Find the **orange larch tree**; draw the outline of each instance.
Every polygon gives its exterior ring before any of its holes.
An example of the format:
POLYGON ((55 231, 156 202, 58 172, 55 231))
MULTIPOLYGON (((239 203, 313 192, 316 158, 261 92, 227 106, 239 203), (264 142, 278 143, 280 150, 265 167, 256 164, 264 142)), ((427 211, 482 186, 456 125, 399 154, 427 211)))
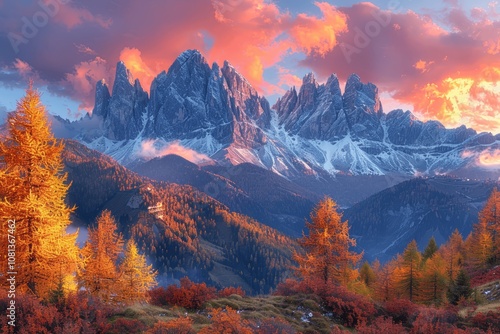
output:
POLYGON ((456 278, 458 273, 461 269, 464 261, 464 242, 462 236, 456 228, 446 243, 447 244, 442 245, 438 251, 438 252, 444 260, 447 276, 448 281, 454 281, 456 278))
POLYGON ((119 284, 120 292, 117 299, 127 303, 141 302, 146 300, 146 292, 156 285, 155 277, 157 273, 153 270, 151 265, 147 265, 145 256, 140 254, 134 241, 131 238, 127 243, 123 261, 120 267, 119 272, 120 278, 118 282, 119 284))
POLYGON ((398 285, 401 290, 402 294, 406 297, 412 302, 415 298, 419 289, 421 274, 421 264, 422 258, 420 253, 418 250, 417 244, 415 240, 412 240, 407 246, 402 256, 397 279, 398 279, 398 285))
POLYGON ((479 222, 484 222, 487 228, 490 232, 492 239, 493 247, 492 262, 497 263, 500 261, 500 192, 495 188, 492 192, 485 206, 479 214, 479 222))
POLYGON ((99 297, 104 301, 109 301, 119 293, 116 282, 119 277, 117 267, 117 261, 119 256, 123 251, 123 238, 117 231, 117 227, 114 219, 109 210, 104 210, 97 220, 97 227, 89 229, 88 240, 81 251, 83 267, 79 276, 80 285, 86 289, 91 294, 99 297))
MULTIPOLYGON (((47 297, 50 292, 61 287, 66 291, 76 288, 74 277, 78 261, 78 249, 76 245, 77 233, 69 234, 65 231, 70 223, 70 213, 74 210, 66 205, 65 200, 69 186, 66 182, 61 155, 63 143, 56 140, 50 130, 44 106, 40 103, 40 94, 30 86, 25 96, 18 102, 17 109, 9 115, 7 122, 8 134, 0 142, 0 164, 1 168, 0 187, 0 219, 2 223, 1 235, 2 245, 2 255, 6 253, 5 244, 7 228, 5 224, 10 220, 16 220, 16 279, 18 292, 29 292, 43 298, 47 297)), ((0 271, 5 273, 7 270, 5 257, 3 256, 0 271)))
POLYGON ((298 242, 305 249, 305 254, 294 253, 294 259, 298 264, 296 271, 301 278, 306 279, 320 279, 326 284, 334 282, 341 285, 346 286, 357 278, 358 273, 355 267, 363 255, 350 251, 350 247, 355 245, 355 240, 349 237, 349 227, 347 221, 342 222, 342 216, 337 211, 337 205, 331 198, 326 198, 318 204, 311 214, 311 222, 307 222, 306 225, 309 230, 309 234, 302 237, 298 242))

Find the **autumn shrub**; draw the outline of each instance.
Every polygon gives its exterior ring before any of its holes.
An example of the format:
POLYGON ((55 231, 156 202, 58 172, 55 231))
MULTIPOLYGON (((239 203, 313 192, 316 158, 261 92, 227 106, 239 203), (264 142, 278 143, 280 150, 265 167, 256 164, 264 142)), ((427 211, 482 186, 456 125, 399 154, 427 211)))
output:
POLYGON ((242 297, 245 297, 246 293, 241 287, 227 287, 221 290, 217 293, 219 298, 223 298, 228 297, 232 295, 238 295, 242 297))
MULTIPOLYGON (((6 317, 0 317, 0 333, 12 333, 14 328, 22 329, 26 333, 93 333, 97 332, 102 333, 111 328, 108 319, 114 314, 115 310, 111 307, 103 303, 98 299, 93 299, 83 292, 76 294, 71 294, 59 305, 59 309, 53 305, 40 302, 36 297, 24 294, 16 294, 16 327, 9 326, 7 322, 9 319, 6 317)), ((9 301, 6 297, 0 300, 0 313, 6 314, 9 301)))
POLYGON ((122 318, 118 318, 111 324, 111 328, 105 334, 121 334, 125 333, 130 334, 137 334, 144 333, 147 327, 142 321, 135 319, 122 318))
POLYGON ((192 326, 192 320, 187 317, 182 317, 166 322, 162 321, 158 321, 153 327, 146 332, 148 334, 196 334, 192 326))
POLYGON ((481 329, 486 331, 490 330, 494 333, 500 333, 500 314, 498 311, 494 312, 490 311, 487 313, 477 313, 471 320, 473 326, 481 329))
POLYGON ((310 280, 298 282, 292 279, 288 279, 277 287, 276 295, 290 296, 298 293, 318 295, 325 306, 333 313, 335 318, 341 323, 346 326, 355 327, 375 316, 376 311, 375 306, 370 300, 363 296, 350 291, 340 285, 326 284, 321 280, 310 280))
POLYGON ((220 333, 229 334, 252 334, 253 332, 249 322, 241 318, 240 314, 235 310, 228 308, 224 309, 218 308, 212 310, 210 314, 212 321, 211 325, 204 328, 198 334, 222 334, 220 333))
POLYGON ((171 285, 166 288, 157 288, 149 291, 150 302, 155 305, 162 306, 167 305, 183 307, 187 309, 200 309, 204 303, 216 297, 216 289, 212 287, 208 287, 205 283, 194 283, 185 277, 180 280, 180 287, 173 285, 171 285))
POLYGON ((383 317, 381 316, 376 318, 369 324, 363 323, 356 327, 357 332, 360 334, 377 334, 381 333, 388 334, 398 334, 407 332, 402 324, 398 323, 395 323, 393 319, 389 317, 383 317))
POLYGON ((422 307, 418 309, 418 314, 412 325, 413 327, 411 333, 435 333, 437 334, 442 333, 453 333, 457 329, 455 325, 458 319, 458 315, 450 310, 444 309, 439 309, 427 307, 422 307))
POLYGON ((405 326, 409 327, 417 315, 418 310, 418 306, 410 301, 406 299, 396 299, 385 302, 385 309, 388 315, 393 318, 396 323, 400 323, 405 326))

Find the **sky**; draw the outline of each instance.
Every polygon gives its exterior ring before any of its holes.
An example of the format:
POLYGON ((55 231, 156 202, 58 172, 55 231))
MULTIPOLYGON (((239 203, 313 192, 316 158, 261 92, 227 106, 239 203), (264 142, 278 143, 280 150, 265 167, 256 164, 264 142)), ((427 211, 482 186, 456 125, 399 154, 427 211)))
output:
POLYGON ((254 85, 259 92, 273 102, 293 86, 298 88, 305 73, 313 72, 319 83, 324 82, 334 72, 344 84, 350 74, 357 73, 364 82, 372 82, 378 86, 385 112, 398 108, 411 110, 422 120, 437 119, 447 127, 456 127, 464 124, 477 130, 500 134, 500 5, 495 1, 450 0, 440 1, 377 0, 372 2, 287 0, 147 0, 143 1, 131 0, 0 0, 0 122, 5 111, 12 111, 31 77, 42 94, 42 100, 51 112, 73 121, 93 109, 96 82, 102 78, 112 85, 116 63, 122 60, 147 91, 155 75, 169 67, 178 55, 187 49, 199 49, 210 63, 227 60, 254 85))

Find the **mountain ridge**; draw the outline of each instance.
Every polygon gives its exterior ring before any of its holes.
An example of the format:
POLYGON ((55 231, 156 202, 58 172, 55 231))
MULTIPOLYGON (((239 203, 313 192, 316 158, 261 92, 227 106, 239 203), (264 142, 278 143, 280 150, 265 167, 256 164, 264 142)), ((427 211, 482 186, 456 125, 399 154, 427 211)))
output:
POLYGON ((222 67, 214 63, 211 67, 198 50, 187 50, 176 59, 168 71, 162 72, 152 81, 149 98, 138 81, 133 79, 123 63, 119 62, 112 95, 104 82, 97 82, 94 113, 79 122, 101 121, 100 132, 76 131, 75 138, 90 147, 110 155, 125 166, 140 160, 144 141, 152 141, 159 150, 175 142, 185 148, 205 155, 220 165, 237 165, 241 163, 251 163, 291 179, 306 175, 319 176, 323 171, 333 176, 339 173, 358 175, 399 173, 412 176, 423 174, 430 175, 472 170, 490 177, 492 173, 478 163, 482 154, 500 149, 500 134, 479 133, 464 126, 449 130, 437 121, 420 122, 411 112, 397 109, 384 114, 377 87, 371 83, 363 83, 357 74, 350 75, 342 95, 338 78, 332 74, 324 84, 318 84, 312 73, 305 76, 299 92, 294 86, 271 107, 266 98, 259 95, 244 77, 226 61, 222 67))

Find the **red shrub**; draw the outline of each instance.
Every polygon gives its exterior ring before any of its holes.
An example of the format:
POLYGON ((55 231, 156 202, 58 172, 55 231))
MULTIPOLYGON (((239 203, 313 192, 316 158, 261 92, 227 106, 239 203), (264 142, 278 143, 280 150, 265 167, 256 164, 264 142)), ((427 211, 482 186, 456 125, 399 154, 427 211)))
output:
POLYGON ((238 295, 242 297, 245 297, 246 294, 244 290, 240 287, 226 287, 218 292, 218 297, 225 298, 223 297, 228 297, 231 295, 238 295))
POLYGON ((415 320, 412 325, 413 325, 412 333, 434 333, 438 334, 441 333, 445 334, 448 333, 452 333, 456 331, 455 323, 457 322, 458 318, 457 314, 449 310, 430 308, 423 307, 419 309, 417 318, 415 320))
POLYGON ((407 332, 404 327, 400 324, 394 322, 392 318, 377 317, 370 325, 364 324, 359 325, 356 329, 359 334, 377 334, 381 333, 388 334, 398 334, 407 332))
POLYGON ((302 292, 298 290, 302 289, 301 288, 301 283, 293 279, 286 279, 285 282, 280 283, 277 287, 275 292, 274 295, 285 296, 291 296, 302 292))
POLYGON ((148 334, 196 334, 192 327, 192 323, 191 319, 186 317, 182 317, 171 321, 166 322, 160 321, 155 324, 154 327, 146 332, 148 334))
POLYGON ((416 317, 418 312, 418 306, 406 299, 394 299, 396 300, 387 301, 385 304, 385 308, 389 316, 393 318, 396 323, 400 323, 404 325, 409 327, 413 321, 416 317))
POLYGON ((361 295, 352 292, 343 287, 330 284, 326 284, 321 280, 310 281, 312 280, 298 282, 294 280, 289 279, 277 287, 276 294, 287 296, 299 293, 311 294, 315 294, 321 298, 326 307, 330 309, 338 320, 345 326, 354 327, 359 325, 375 315, 375 308, 373 303, 365 297, 361 295))
POLYGON ((135 319, 119 318, 111 325, 111 329, 106 332, 108 334, 121 334, 125 333, 132 334, 137 334, 144 333, 147 328, 145 324, 138 320, 135 319))
POLYGON ((500 313, 496 312, 489 311, 488 313, 478 313, 471 319, 473 326, 481 329, 486 331, 492 329, 490 330, 494 333, 500 333, 500 313))
POLYGON ((157 288, 149 291, 150 301, 152 304, 160 306, 165 305, 180 306, 189 309, 200 309, 205 302, 216 297, 216 289, 212 287, 209 287, 204 283, 197 284, 192 282, 186 277, 180 280, 180 287, 172 285, 166 288, 157 288))
POLYGON ((482 285, 496 280, 500 277, 500 266, 497 266, 491 269, 473 272, 470 273, 471 277, 471 286, 475 287, 476 286, 482 285))

